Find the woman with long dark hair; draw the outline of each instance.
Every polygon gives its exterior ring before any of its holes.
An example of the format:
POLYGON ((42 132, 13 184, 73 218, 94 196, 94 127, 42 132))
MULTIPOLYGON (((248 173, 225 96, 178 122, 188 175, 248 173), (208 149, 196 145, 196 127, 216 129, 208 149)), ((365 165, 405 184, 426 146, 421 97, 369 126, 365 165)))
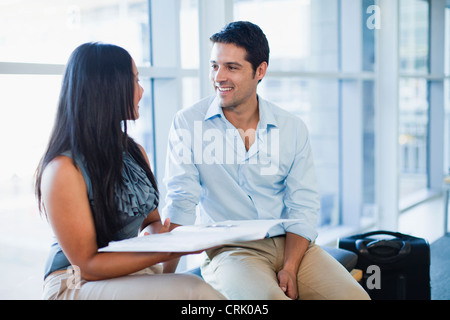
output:
POLYGON ((171 273, 170 261, 180 257, 182 253, 166 253, 98 252, 99 248, 106 246, 109 242, 135 237, 144 229, 152 233, 167 232, 170 221, 162 222, 157 208, 159 195, 155 179, 143 148, 127 135, 126 120, 137 120, 139 116, 139 103, 143 93, 135 63, 127 51, 117 46, 97 43, 87 43, 76 48, 69 59, 64 75, 55 123, 47 149, 36 172, 36 192, 40 209, 46 216, 54 232, 56 240, 51 249, 45 269, 44 299, 222 299, 223 297, 198 277, 171 273))

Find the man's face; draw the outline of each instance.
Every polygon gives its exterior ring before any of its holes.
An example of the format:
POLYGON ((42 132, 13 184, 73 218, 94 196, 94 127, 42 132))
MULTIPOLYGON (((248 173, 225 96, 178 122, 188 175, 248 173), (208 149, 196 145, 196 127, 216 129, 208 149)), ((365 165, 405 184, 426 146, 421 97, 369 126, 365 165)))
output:
POLYGON ((245 49, 232 44, 222 43, 215 43, 212 49, 210 62, 211 66, 210 71, 210 78, 212 82, 221 107, 232 107, 236 108, 240 106, 244 105, 256 97, 256 90, 258 81, 264 77, 265 69, 261 72, 260 67, 254 73, 251 63, 245 59, 247 53, 245 49))

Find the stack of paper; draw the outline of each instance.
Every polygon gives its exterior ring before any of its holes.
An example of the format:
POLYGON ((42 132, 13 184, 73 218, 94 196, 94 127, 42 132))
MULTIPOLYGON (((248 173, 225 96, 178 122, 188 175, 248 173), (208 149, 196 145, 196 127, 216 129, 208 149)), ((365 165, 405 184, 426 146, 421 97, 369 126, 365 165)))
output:
POLYGON ((183 226, 178 227, 170 232, 137 237, 120 241, 111 242, 108 246, 100 249, 101 252, 194 252, 234 242, 249 241, 261 239, 265 238, 271 228, 283 222, 294 221, 286 219, 276 219, 274 220, 250 220, 228 221, 217 223, 203 225, 183 226))

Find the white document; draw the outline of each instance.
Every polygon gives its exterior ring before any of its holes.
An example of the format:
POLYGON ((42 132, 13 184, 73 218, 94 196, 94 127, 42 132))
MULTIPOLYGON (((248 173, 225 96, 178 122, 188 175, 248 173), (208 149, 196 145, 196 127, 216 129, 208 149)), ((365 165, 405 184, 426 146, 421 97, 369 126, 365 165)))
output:
POLYGON ((271 228, 283 222, 296 222, 292 219, 275 219, 273 220, 247 220, 227 221, 216 223, 202 225, 182 226, 178 227, 170 232, 158 234, 154 234, 118 241, 110 242, 108 246, 100 249, 99 252, 194 252, 234 242, 258 240, 265 238, 271 228))

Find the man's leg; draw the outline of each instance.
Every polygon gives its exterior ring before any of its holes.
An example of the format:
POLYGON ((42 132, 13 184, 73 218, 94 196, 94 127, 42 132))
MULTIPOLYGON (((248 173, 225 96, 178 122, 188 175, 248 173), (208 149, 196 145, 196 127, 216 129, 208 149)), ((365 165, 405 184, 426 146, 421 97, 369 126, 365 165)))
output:
MULTIPOLYGON (((276 273, 281 270, 284 259, 284 251, 285 237, 277 237, 245 243, 240 243, 241 247, 228 247, 207 251, 209 258, 202 267, 202 273, 205 280, 229 299, 241 299, 280 300, 289 299, 279 287, 276 273)), ((323 300, 327 299, 336 300, 342 299, 359 300, 371 299, 366 292, 340 263, 317 245, 312 244, 306 252, 300 265, 297 279, 298 281, 299 298, 307 300, 323 300)))
POLYGON ((311 300, 316 299, 325 300, 323 299, 338 300, 346 299, 351 300, 365 300, 370 298, 366 292, 351 275, 338 261, 317 245, 312 244, 306 252, 301 263, 298 274, 298 286, 300 299, 311 300))
POLYGON ((267 239, 238 244, 241 246, 229 246, 207 252, 208 257, 202 266, 202 274, 206 282, 220 292, 229 299, 238 300, 278 300, 289 299, 279 287, 276 272, 278 268, 277 263, 281 258, 272 237, 267 239))

